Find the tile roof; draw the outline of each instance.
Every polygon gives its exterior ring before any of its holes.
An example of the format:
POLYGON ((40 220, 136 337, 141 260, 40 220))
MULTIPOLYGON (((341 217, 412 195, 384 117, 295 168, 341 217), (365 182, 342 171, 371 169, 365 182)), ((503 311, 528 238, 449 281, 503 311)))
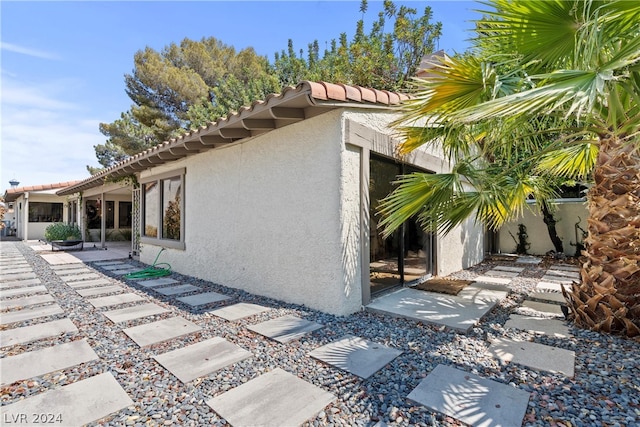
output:
POLYGON ((50 184, 46 184, 30 186, 26 186, 14 188, 6 189, 4 197, 5 201, 14 201, 23 194, 27 192, 33 192, 51 190, 60 189, 75 185, 81 182, 79 179, 74 181, 70 181, 50 184))
POLYGON ((350 107, 370 109, 387 110, 410 98, 408 94, 349 85, 324 82, 303 81, 296 86, 285 87, 281 93, 268 95, 264 100, 256 101, 198 129, 187 131, 179 137, 164 142, 130 157, 76 184, 63 189, 57 193, 63 196, 101 185, 106 176, 114 177, 123 176, 194 154, 248 138, 312 117, 330 109, 350 107))

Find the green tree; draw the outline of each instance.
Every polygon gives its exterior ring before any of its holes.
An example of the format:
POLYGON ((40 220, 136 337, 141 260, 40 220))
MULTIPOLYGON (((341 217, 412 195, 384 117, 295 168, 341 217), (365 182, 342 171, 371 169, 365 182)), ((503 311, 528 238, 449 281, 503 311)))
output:
MULTIPOLYGON (((556 0, 543 2, 491 0, 476 28, 475 50, 468 58, 458 59, 445 58, 441 64, 435 64, 431 77, 423 82, 415 100, 408 104, 400 127, 407 137, 403 150, 412 150, 438 137, 453 161, 461 158, 457 153, 472 152, 485 144, 493 149, 519 150, 523 140, 504 138, 506 130, 527 128, 533 122, 551 120, 550 125, 540 124, 534 132, 555 138, 528 159, 530 166, 524 179, 545 176, 568 179, 594 179, 588 194, 589 225, 581 279, 566 296, 576 324, 596 330, 625 334, 630 337, 640 337, 640 176, 640 38, 640 3, 626 1, 556 0), (472 60, 480 63, 482 72, 493 84, 480 86, 467 83, 465 66, 472 60)), ((390 231, 407 215, 416 215, 435 222, 438 229, 445 232, 471 215, 494 228, 516 215, 526 192, 515 198, 514 189, 525 185, 513 182, 511 173, 500 174, 497 181, 478 180, 479 187, 467 192, 469 183, 460 177, 474 176, 477 164, 465 172, 465 161, 454 166, 457 192, 450 193, 448 201, 438 186, 445 178, 402 177, 400 187, 386 200, 386 225, 390 231), (427 205, 435 201, 438 207, 427 205)))

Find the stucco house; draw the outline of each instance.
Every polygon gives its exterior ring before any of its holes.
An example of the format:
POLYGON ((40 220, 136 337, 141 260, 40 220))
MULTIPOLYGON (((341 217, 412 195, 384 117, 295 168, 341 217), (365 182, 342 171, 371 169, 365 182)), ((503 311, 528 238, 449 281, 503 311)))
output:
POLYGON ((167 249, 160 258, 180 273, 335 314, 346 315, 358 310, 382 289, 435 275, 445 275, 481 262, 484 255, 484 231, 471 220, 443 238, 426 234, 409 221, 396 235, 383 241, 377 230, 377 201, 387 195, 397 175, 411 171, 444 172, 450 168, 440 153, 425 148, 400 159, 396 153, 397 142, 389 125, 397 116, 395 108, 407 95, 353 86, 307 81, 266 98, 203 127, 140 153, 89 178, 56 192, 86 202, 89 196, 107 200, 117 194, 131 193, 133 247, 142 262, 151 264, 162 247, 167 249))
POLYGON ((4 217, 8 230, 17 237, 24 240, 33 240, 44 239, 45 229, 51 224, 58 222, 75 223, 76 211, 69 205, 66 197, 57 195, 56 191, 80 182, 78 180, 58 183, 18 187, 7 189, 3 197, 9 208, 4 217))

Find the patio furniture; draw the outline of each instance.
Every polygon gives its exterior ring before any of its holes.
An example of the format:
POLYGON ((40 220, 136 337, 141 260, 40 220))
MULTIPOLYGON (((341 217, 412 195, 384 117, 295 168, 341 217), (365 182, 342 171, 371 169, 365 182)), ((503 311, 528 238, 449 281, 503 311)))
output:
POLYGON ((52 247, 52 251, 58 250, 61 251, 84 250, 83 249, 84 240, 56 240, 49 242, 52 247))

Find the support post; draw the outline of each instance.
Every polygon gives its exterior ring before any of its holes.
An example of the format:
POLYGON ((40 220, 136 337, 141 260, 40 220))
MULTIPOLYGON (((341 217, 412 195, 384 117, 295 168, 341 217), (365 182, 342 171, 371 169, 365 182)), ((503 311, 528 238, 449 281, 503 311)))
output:
POLYGON ((106 248, 106 205, 105 194, 101 192, 101 211, 100 209, 101 217, 101 248, 104 249, 106 248))

